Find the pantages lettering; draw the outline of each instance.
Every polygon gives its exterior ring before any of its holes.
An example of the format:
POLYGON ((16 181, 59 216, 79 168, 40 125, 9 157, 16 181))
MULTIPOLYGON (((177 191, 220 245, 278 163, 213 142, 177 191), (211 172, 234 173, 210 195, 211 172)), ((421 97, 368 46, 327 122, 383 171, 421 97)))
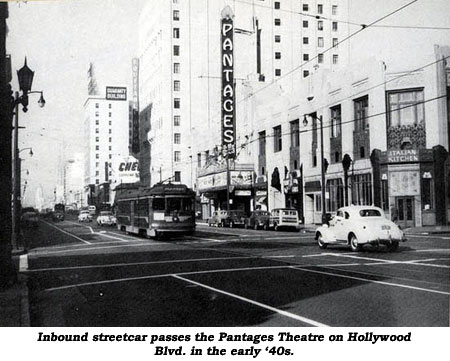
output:
POLYGON ((222 110, 222 145, 229 153, 234 153, 235 137, 235 111, 234 76, 233 37, 233 21, 230 15, 222 18, 221 35, 222 79, 222 94, 221 98, 222 110))

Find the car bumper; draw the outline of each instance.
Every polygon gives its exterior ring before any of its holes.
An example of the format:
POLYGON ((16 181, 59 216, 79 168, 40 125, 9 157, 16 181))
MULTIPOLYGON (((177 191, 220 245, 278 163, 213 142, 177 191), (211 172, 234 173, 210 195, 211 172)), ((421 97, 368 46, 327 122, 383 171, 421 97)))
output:
POLYGON ((404 237, 402 238, 379 238, 368 240, 366 243, 370 244, 374 246, 383 245, 391 245, 396 242, 405 242, 408 240, 404 237))

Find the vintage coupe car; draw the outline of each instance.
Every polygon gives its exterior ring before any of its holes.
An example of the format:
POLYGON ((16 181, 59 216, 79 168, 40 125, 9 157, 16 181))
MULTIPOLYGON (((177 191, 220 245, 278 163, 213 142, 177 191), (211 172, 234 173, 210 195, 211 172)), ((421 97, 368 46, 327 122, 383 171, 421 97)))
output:
POLYGON ((244 225, 246 217, 244 211, 234 210, 229 211, 220 210, 213 213, 212 217, 208 219, 208 225, 211 226, 223 227, 227 226, 231 228, 240 225, 244 225))
POLYGON ((111 226, 115 226, 116 224, 116 218, 111 211, 101 211, 99 215, 96 220, 97 224, 100 226, 108 225, 111 226))
POLYGON ((81 210, 78 216, 78 222, 90 222, 92 221, 92 217, 89 211, 90 210, 81 210))
POLYGON ((245 228, 252 228, 256 230, 260 228, 267 228, 270 216, 270 213, 267 211, 257 210, 252 212, 251 212, 250 216, 246 219, 245 224, 245 228))
POLYGON ((326 224, 319 227, 315 233, 315 237, 321 249, 325 249, 329 244, 342 245, 347 245, 351 247, 352 251, 360 251, 363 245, 368 244, 375 246, 382 244, 387 246, 389 251, 394 251, 398 249, 399 243, 406 241, 403 231, 393 222, 387 219, 382 209, 374 206, 350 206, 338 209, 335 216, 326 224))

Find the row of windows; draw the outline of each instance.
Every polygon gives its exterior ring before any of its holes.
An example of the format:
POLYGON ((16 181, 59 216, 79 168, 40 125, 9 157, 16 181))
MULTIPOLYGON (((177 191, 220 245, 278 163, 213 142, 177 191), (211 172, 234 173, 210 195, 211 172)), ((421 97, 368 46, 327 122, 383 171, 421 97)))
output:
MULTIPOLYGON (((97 142, 99 142, 99 137, 96 137, 95 140, 97 142)), ((109 142, 112 142, 112 137, 109 137, 109 142)))
MULTIPOLYGON (((324 8, 323 4, 317 4, 317 14, 323 14, 324 8)), ((331 7, 331 11, 332 15, 337 15, 338 13, 338 6, 336 5, 332 5, 331 7)), ((309 5, 308 3, 304 3, 302 7, 302 9, 304 12, 308 12, 309 10, 309 5)), ((276 6, 275 8, 277 9, 276 6)), ((279 10, 279 7, 278 8, 279 10)))
MULTIPOLYGON (((95 133, 97 134, 101 133, 100 132, 99 128, 95 128, 95 133)), ((112 134, 112 130, 110 127, 108 130, 109 135, 110 134, 112 134)))
MULTIPOLYGON (((324 29, 324 24, 322 20, 318 20, 320 21, 317 21, 317 30, 319 31, 323 31, 324 29)), ((338 31, 338 22, 333 21, 332 24, 332 31, 338 31)), ((275 18, 274 21, 274 25, 277 26, 281 26, 281 19, 277 18, 275 18)), ((306 20, 305 19, 302 23, 303 28, 308 28, 309 26, 309 22, 306 20)))
MULTIPOLYGON (((95 155, 96 159, 99 159, 100 157, 99 153, 96 153, 95 155)), ((110 153, 108 156, 109 159, 112 159, 112 155, 110 153)))
MULTIPOLYGON (((100 116, 99 111, 96 111, 95 114, 96 117, 100 116)), ((112 113, 110 111, 108 114, 109 117, 112 117, 112 113)))
MULTIPOLYGON (((100 121, 99 119, 96 119, 95 123, 97 124, 95 125, 99 125, 100 121)), ((112 124, 112 122, 110 119, 108 123, 111 127, 112 124)))
MULTIPOLYGON (((99 103, 95 103, 95 108, 99 108, 100 104, 99 106, 99 103)), ((112 104, 110 103, 108 103, 108 108, 111 109, 112 108, 112 104)))
MULTIPOLYGON (((99 147, 101 146, 97 145, 96 146, 96 150, 99 150, 99 147)), ((109 146, 109 151, 112 151, 112 146, 109 146)))

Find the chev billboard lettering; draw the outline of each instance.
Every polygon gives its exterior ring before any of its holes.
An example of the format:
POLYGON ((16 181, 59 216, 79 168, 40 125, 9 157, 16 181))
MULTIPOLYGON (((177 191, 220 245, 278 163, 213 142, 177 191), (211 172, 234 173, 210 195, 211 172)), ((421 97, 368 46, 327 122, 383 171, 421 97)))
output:
POLYGON ((109 100, 119 100, 126 101, 127 99, 127 88, 125 87, 106 87, 106 99, 109 100))
POLYGON ((233 34, 234 32, 233 17, 232 9, 228 6, 222 10, 221 29, 221 56, 222 78, 221 111, 221 115, 222 145, 230 158, 234 157, 235 151, 235 107, 234 66, 233 43, 233 34))

